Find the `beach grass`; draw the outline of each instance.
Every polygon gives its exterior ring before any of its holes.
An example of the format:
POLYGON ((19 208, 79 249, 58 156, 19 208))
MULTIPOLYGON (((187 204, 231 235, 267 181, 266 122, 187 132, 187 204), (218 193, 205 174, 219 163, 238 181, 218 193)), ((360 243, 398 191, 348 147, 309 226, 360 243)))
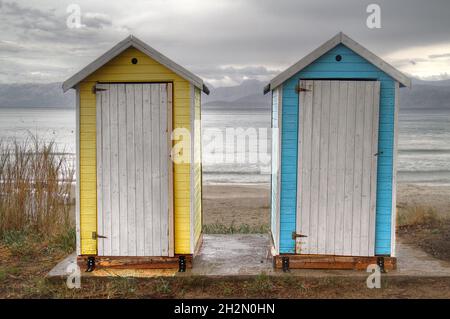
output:
POLYGON ((450 261, 450 217, 443 217, 449 214, 439 215, 434 208, 423 206, 407 206, 399 209, 397 223, 398 223, 398 227, 397 231, 403 241, 418 247, 434 257, 446 261, 450 261))
POLYGON ((18 254, 27 253, 33 241, 47 239, 66 250, 73 250, 75 241, 72 211, 71 193, 74 179, 74 172, 70 157, 64 152, 58 152, 55 142, 46 142, 36 136, 31 136, 23 141, 12 139, 5 141, 0 141, 0 240, 18 254))
POLYGON ((426 225, 431 226, 436 226, 441 222, 443 218, 438 215, 435 209, 431 207, 421 206, 405 206, 407 207, 402 207, 398 209, 397 222, 398 226, 422 226, 426 225))
POLYGON ((269 225, 260 225, 236 224, 233 222, 229 225, 217 223, 203 225, 203 233, 208 234, 264 234, 269 232, 269 225))

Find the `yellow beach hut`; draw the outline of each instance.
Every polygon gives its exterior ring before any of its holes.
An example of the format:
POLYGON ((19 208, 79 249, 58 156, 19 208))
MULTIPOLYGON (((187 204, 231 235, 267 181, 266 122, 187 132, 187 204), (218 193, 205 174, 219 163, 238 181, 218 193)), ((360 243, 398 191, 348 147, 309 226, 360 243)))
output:
POLYGON ((188 266, 201 243, 202 210, 201 201, 202 193, 200 116, 201 112, 201 93, 210 93, 201 79, 155 50, 137 38, 130 35, 63 83, 63 90, 76 89, 77 158, 76 219, 77 247, 78 262, 87 265, 89 271, 102 266, 164 268, 179 266, 182 271, 188 266))

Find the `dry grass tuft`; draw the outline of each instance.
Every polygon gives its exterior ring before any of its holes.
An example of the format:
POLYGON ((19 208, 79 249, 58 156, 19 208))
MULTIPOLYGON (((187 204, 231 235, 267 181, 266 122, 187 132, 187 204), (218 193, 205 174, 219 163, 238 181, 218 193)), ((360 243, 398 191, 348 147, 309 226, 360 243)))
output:
POLYGON ((420 206, 415 206, 411 207, 407 207, 399 209, 398 214, 398 226, 402 227, 407 226, 422 226, 433 227, 439 225, 441 221, 441 219, 433 208, 420 206))
POLYGON ((269 232, 269 225, 255 225, 251 226, 247 224, 242 224, 236 225, 233 221, 230 225, 226 225, 218 223, 210 224, 203 225, 203 233, 208 234, 264 234, 269 232))
POLYGON ((47 239, 62 235, 68 237, 72 236, 67 232, 74 226, 70 214, 71 189, 74 175, 73 166, 65 152, 59 154, 54 143, 41 141, 33 136, 22 142, 16 140, 0 141, 0 237, 2 241, 20 245, 24 240, 23 235, 32 234, 38 238, 47 239))

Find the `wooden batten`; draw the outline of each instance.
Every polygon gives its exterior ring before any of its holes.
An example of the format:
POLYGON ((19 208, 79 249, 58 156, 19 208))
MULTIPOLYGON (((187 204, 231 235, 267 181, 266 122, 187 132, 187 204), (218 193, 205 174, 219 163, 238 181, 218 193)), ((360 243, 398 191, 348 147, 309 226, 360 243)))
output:
POLYGON ((198 238, 197 242, 195 246, 193 255, 196 256, 198 254, 203 243, 203 233, 201 233, 199 238, 198 238))
POLYGON ((397 267, 397 259, 394 257, 379 257, 375 256, 371 257, 343 256, 317 255, 299 255, 286 254, 274 256, 274 267, 277 269, 282 269, 282 259, 286 257, 289 258, 289 269, 329 269, 352 270, 366 270, 369 265, 378 263, 379 258, 383 258, 384 262, 384 268, 386 271, 395 270, 397 267))

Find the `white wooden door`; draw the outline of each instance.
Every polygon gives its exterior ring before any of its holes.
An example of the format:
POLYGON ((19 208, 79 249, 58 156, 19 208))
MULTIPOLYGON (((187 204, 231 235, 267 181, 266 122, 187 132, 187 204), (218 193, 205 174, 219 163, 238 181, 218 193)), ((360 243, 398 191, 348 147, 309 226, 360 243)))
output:
POLYGON ((356 256, 373 256, 375 252, 375 219, 379 104, 380 84, 376 81, 357 81, 301 80, 300 84, 299 103, 299 116, 297 208, 297 234, 307 237, 296 237, 296 252, 300 254, 314 254, 356 256))
POLYGON ((169 215, 171 210, 169 172, 169 133, 171 127, 170 106, 168 102, 168 84, 128 84, 98 84, 96 96, 97 122, 97 164, 98 256, 169 256, 169 215))

